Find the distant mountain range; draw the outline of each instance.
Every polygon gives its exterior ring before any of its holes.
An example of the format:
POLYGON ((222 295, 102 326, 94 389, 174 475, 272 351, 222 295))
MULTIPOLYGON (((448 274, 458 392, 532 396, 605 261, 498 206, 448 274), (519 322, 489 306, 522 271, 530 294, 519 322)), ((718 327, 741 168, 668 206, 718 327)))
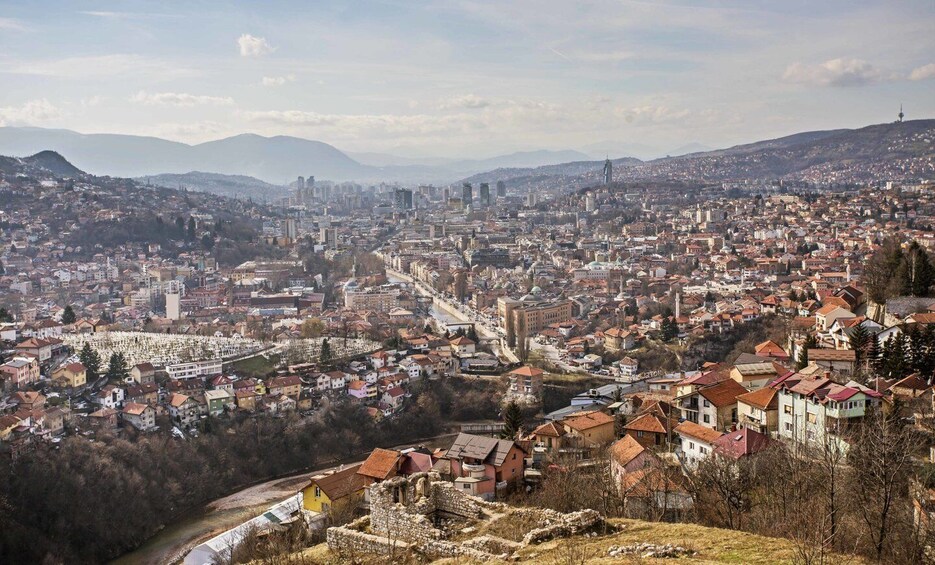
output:
MULTIPOLYGON (((123 177, 149 177, 206 171, 224 175, 249 176, 271 184, 284 185, 301 176, 338 181, 386 181, 447 183, 469 174, 502 167, 529 167, 588 158, 585 154, 574 151, 540 151, 524 152, 478 160, 409 159, 378 153, 361 153, 356 159, 326 143, 287 136, 265 137, 253 134, 244 134, 209 142, 192 145, 151 137, 114 134, 83 134, 69 130, 26 127, 1 127, 0 132, 0 154, 29 155, 44 150, 54 150, 72 159, 79 168, 93 174, 123 177)), ((207 191, 219 186, 216 179, 209 182, 202 172, 183 179, 162 179, 197 185, 207 191)))
MULTIPOLYGON (((77 168, 92 174, 137 178, 146 183, 204 191, 231 196, 270 198, 284 195, 297 175, 335 181, 426 183, 448 184, 462 179, 473 182, 509 181, 513 186, 542 186, 558 182, 577 188, 597 181, 604 161, 577 151, 532 151, 474 160, 404 158, 382 153, 358 153, 349 155, 326 143, 286 136, 267 137, 245 134, 191 146, 158 138, 111 134, 83 134, 68 130, 33 128, 0 127, 0 154, 35 155, 50 149, 68 157, 77 168)), ((895 179, 924 175, 935 176, 932 168, 935 161, 935 120, 917 120, 859 128, 808 132, 712 151, 694 142, 672 151, 673 156, 644 161, 631 157, 613 159, 616 179, 686 179, 716 181, 731 179, 806 178, 831 172, 853 180, 890 175, 895 179)))
MULTIPOLYGON (((727 180, 782 179, 814 181, 835 179, 839 182, 856 182, 874 180, 904 180, 935 179, 935 120, 930 119, 867 126, 863 128, 807 132, 713 151, 693 152, 684 155, 644 161, 632 158, 614 159, 615 180, 686 180, 716 182, 727 180)), ((488 182, 501 179, 514 188, 527 189, 558 184, 571 188, 579 188, 596 184, 600 177, 603 161, 588 161, 528 168, 501 169, 470 176, 465 182, 488 182)))

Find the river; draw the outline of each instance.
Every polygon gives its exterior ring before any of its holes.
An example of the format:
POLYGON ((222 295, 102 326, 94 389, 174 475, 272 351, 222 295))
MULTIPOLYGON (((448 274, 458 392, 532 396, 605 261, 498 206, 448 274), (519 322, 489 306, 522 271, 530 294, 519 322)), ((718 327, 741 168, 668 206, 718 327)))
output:
MULTIPOLYGON (((311 476, 340 468, 336 466, 325 469, 314 470, 272 480, 245 488, 208 504, 202 510, 168 525, 136 549, 111 562, 111 565, 163 565, 178 561, 196 545, 222 532, 232 528, 259 514, 298 491, 311 476)), ((409 444, 390 447, 390 449, 400 449, 420 444, 432 449, 449 447, 456 434, 450 433, 409 444)), ((343 464, 356 464, 363 461, 357 461, 343 464)))

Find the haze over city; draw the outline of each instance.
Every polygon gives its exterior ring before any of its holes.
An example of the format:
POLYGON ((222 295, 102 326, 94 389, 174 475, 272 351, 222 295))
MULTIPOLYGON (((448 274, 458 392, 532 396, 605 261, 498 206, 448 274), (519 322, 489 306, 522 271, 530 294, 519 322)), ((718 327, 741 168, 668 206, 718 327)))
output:
POLYGON ((935 565, 935 2, 594 0, 0 1, 0 565, 345 565, 678 563, 935 565))
POLYGON ((353 152, 387 152, 406 157, 479 158, 518 150, 575 149, 590 155, 657 157, 679 149, 715 148, 808 130, 843 128, 893 120, 901 102, 910 117, 928 117, 935 112, 932 84, 935 77, 935 16, 931 2, 604 2, 392 2, 70 2, 0 3, 0 124, 66 128, 84 132, 130 133, 194 143, 247 132, 313 138, 353 152))

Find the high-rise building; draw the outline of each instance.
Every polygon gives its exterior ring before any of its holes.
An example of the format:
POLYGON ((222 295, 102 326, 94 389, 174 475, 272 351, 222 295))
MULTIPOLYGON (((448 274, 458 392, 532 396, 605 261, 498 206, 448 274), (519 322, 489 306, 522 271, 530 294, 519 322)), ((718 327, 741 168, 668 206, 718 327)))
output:
POLYGON ((496 188, 498 198, 506 198, 506 189, 504 181, 497 181, 496 188))
POLYGON ((462 204, 465 208, 473 204, 473 189, 471 183, 463 183, 462 190, 462 204))
POLYGON ((283 235, 293 241, 297 240, 297 221, 293 218, 288 218, 283 221, 283 235))
POLYGON ((394 192, 394 202, 396 210, 411 210, 413 207, 413 194, 412 190, 404 189, 396 189, 394 192))
POLYGON ((305 190, 306 186, 304 177, 298 176, 296 183, 296 204, 302 205, 306 200, 305 198, 306 194, 305 190))
POLYGON ((480 205, 485 207, 491 205, 490 190, 489 183, 480 183, 480 193, 479 197, 480 199, 480 205))
POLYGON ((613 183, 613 178, 612 163, 608 157, 605 161, 603 169, 603 184, 607 185, 613 183))
POLYGON ((334 228, 330 228, 322 227, 320 230, 319 242, 328 249, 334 249, 337 247, 336 242, 336 231, 334 228))

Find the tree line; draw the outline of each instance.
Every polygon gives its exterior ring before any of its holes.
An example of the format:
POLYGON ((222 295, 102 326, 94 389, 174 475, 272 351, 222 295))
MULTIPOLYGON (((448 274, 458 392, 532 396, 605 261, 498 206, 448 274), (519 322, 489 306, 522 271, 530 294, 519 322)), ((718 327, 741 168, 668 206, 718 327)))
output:
POLYGON ((183 441, 166 434, 137 435, 130 431, 119 437, 101 431, 93 441, 79 435, 68 437, 56 446, 43 444, 12 459, 9 453, 0 453, 0 563, 104 563, 139 546, 167 523, 195 512, 208 502, 244 486, 268 478, 331 465, 359 457, 375 447, 398 445, 444 432, 449 419, 496 418, 498 393, 485 382, 452 379, 441 382, 422 381, 413 386, 409 408, 392 418, 376 423, 363 406, 341 401, 330 403, 312 418, 237 415, 233 420, 209 418, 203 434, 183 441))

